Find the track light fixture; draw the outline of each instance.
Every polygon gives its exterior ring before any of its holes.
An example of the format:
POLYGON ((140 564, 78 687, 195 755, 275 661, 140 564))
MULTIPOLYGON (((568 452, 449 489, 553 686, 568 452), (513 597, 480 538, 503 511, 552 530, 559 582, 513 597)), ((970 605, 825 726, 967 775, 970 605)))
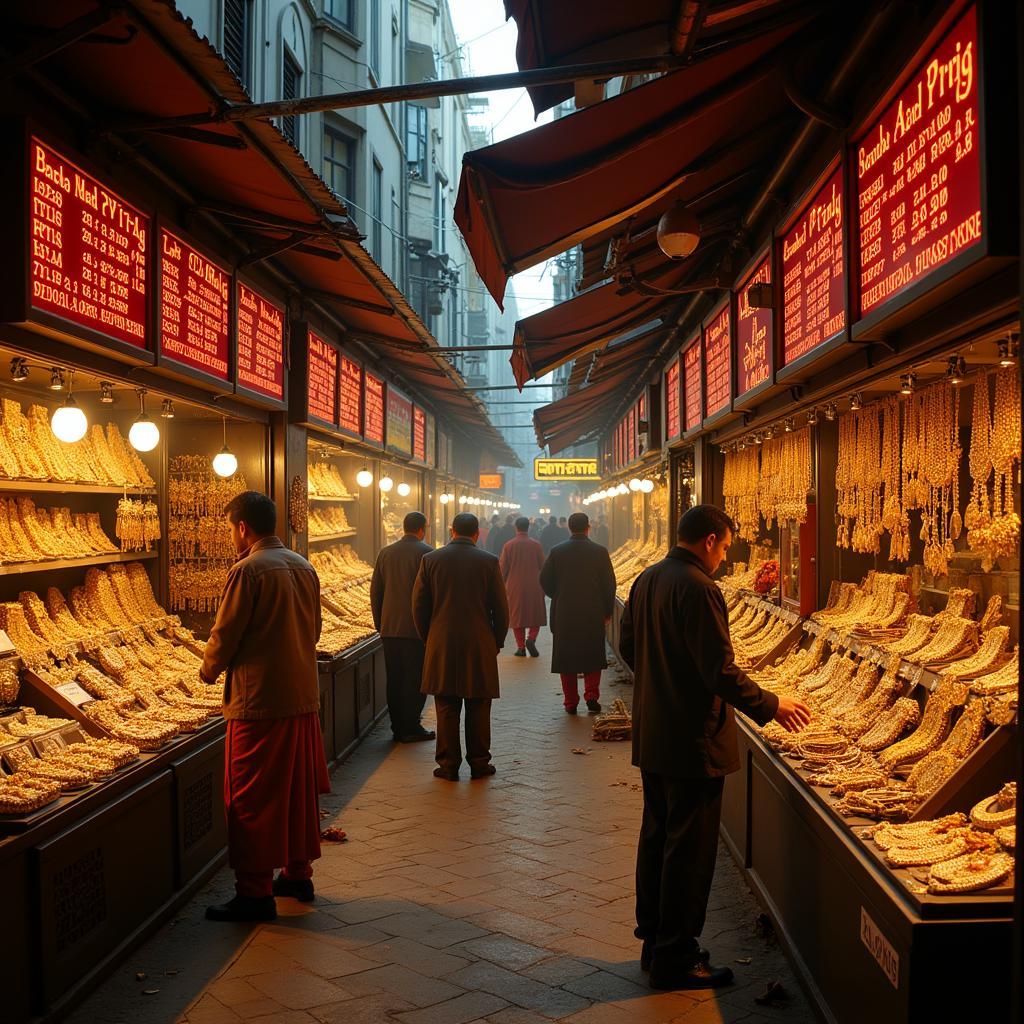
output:
POLYGON ((795 424, 793 418, 787 418, 784 425, 784 429, 786 433, 790 433, 794 431, 795 424))
POLYGON ((1011 335, 1006 339, 1000 341, 998 346, 999 350, 999 365, 1005 368, 1016 364, 1019 352, 1019 343, 1016 335, 1011 335))
POLYGON ((966 378, 966 362, 964 357, 956 355, 949 358, 946 374, 948 383, 952 386, 958 386, 963 384, 966 378))
POLYGON ((175 414, 173 403, 171 399, 164 399, 161 408, 161 418, 170 419, 174 418, 175 414))
POLYGON ((854 393, 850 399, 850 405, 851 411, 859 411, 862 409, 863 403, 862 397, 860 393, 854 393))
POLYGON ((824 411, 825 419, 830 422, 835 421, 838 415, 838 411, 835 402, 830 402, 825 405, 824 411))
POLYGON ((27 379, 29 375, 29 370, 27 360, 21 357, 12 357, 10 364, 10 369, 11 379, 16 382, 21 382, 27 379))
POLYGON ((50 382, 48 386, 50 390, 59 391, 63 389, 64 385, 64 372, 58 367, 51 367, 50 375, 50 382))
POLYGON ((812 408, 807 414, 807 422, 808 426, 814 426, 818 424, 819 420, 819 414, 817 408, 812 408))
POLYGON ((107 381, 100 381, 100 396, 99 401, 103 404, 113 404, 114 400, 113 391, 113 387, 111 383, 107 381))
POLYGON ((916 382, 916 374, 912 372, 901 375, 900 382, 899 393, 906 396, 911 395, 914 390, 916 382))

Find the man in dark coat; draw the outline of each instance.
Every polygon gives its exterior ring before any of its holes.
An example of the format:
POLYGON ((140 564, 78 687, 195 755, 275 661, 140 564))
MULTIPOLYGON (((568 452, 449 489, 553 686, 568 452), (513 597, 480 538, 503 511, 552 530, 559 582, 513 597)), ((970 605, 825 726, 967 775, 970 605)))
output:
POLYGON ((457 782, 462 753, 459 737, 461 710, 465 702, 466 755, 473 779, 495 774, 490 752, 490 701, 499 697, 497 655, 504 643, 509 624, 508 604, 497 558, 475 546, 479 530, 477 516, 460 512, 452 521, 450 543, 423 556, 413 590, 412 607, 416 628, 426 644, 422 692, 434 695, 437 718, 436 777, 457 782))
POLYGON ((551 600, 550 627, 553 639, 552 672, 560 673, 566 713, 576 714, 579 701, 578 676, 584 675, 584 699, 590 712, 600 712, 600 674, 607 665, 605 649, 605 626, 613 613, 616 584, 608 551, 589 540, 589 519, 585 513, 574 513, 569 519, 570 538, 552 548, 541 572, 540 584, 551 600))
POLYGON ((604 516, 602 514, 598 519, 591 536, 595 543, 599 544, 607 549, 609 544, 609 530, 604 516))
POLYGON ((726 555, 734 531, 730 518, 712 505, 699 505, 688 510, 678 522, 677 544, 663 560, 643 571, 633 584, 620 627, 619 654, 634 672, 633 715, 633 764, 641 768, 644 804, 636 867, 636 934, 643 942, 641 968, 650 971, 650 986, 660 989, 712 988, 731 982, 730 969, 711 967, 697 940, 703 928, 715 864, 724 776, 740 768, 733 709, 737 708, 761 725, 775 719, 790 731, 799 731, 810 719, 804 704, 763 690, 735 665, 724 598, 712 578, 726 555))
POLYGON ((405 743, 435 739, 435 732, 423 728, 420 719, 426 698, 421 691, 424 645, 417 632, 412 614, 411 597, 420 562, 425 554, 433 550, 424 540, 427 521, 423 513, 414 510, 404 517, 402 538, 381 550, 376 559, 370 587, 370 600, 374 624, 381 636, 387 679, 387 699, 394 740, 405 743))
POLYGON ((504 545, 515 536, 514 521, 515 517, 512 513, 508 514, 504 523, 489 532, 486 549, 496 557, 500 557, 504 545))
POLYGON ((553 515, 549 518, 548 523, 542 530, 539 539, 546 557, 555 545, 566 539, 558 525, 557 518, 553 515))

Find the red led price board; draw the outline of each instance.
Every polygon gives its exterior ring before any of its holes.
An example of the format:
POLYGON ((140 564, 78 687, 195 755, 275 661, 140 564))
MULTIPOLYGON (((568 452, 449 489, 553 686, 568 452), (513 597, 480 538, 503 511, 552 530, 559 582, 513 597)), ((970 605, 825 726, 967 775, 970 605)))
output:
POLYGON ((685 422, 685 430, 693 429, 701 424, 701 346, 699 337, 694 339, 693 343, 683 351, 682 359, 683 365, 685 422))
POLYGON ((665 388, 666 429, 667 441, 677 438, 681 434, 679 380, 679 361, 677 357, 671 364, 664 376, 665 388))
POLYGON ((380 446, 384 445, 385 414, 384 385, 382 380, 373 375, 368 371, 364 371, 364 424, 363 433, 366 440, 380 446))
POLYGON ((412 452, 413 458, 421 462, 426 462, 426 424, 424 411, 417 407, 413 407, 413 423, 412 452))
POLYGON ((710 417, 730 404, 731 392, 731 306, 728 302, 718 314, 705 324, 703 334, 705 377, 705 417, 710 417))
POLYGON ((164 227, 160 228, 160 355, 165 358, 221 380, 228 380, 230 273, 164 227))
POLYGON ((838 166, 803 209, 794 224, 782 239, 783 310, 783 364, 788 365, 846 329, 842 168, 838 166))
POLYGON ((281 402, 284 396, 283 379, 284 320, 285 310, 239 280, 237 287, 237 348, 236 373, 238 386, 281 402))
POLYGON ((363 393, 362 370, 360 365, 341 353, 339 367, 339 397, 338 424, 343 430, 359 436, 362 431, 363 407, 363 393))
POLYGON ((859 308, 862 316, 918 282, 982 240, 977 13, 971 5, 910 76, 900 94, 857 143, 858 263, 859 308))
POLYGON ((625 421, 627 434, 627 462, 633 462, 637 456, 637 409, 635 405, 627 416, 625 421))
POLYGON ((146 348, 147 298, 147 251, 151 236, 151 219, 40 140, 32 136, 29 147, 30 237, 30 304, 33 309, 56 316, 133 347, 146 348))
POLYGON ((753 308, 748 301, 748 289, 755 284, 769 284, 771 280, 771 258, 766 258, 742 284, 737 291, 736 344, 737 394, 742 395, 770 379, 773 354, 773 310, 769 308, 753 308))
POLYGON ((412 402, 393 387, 389 386, 387 390, 386 403, 387 433, 386 437, 387 447, 410 456, 412 452, 412 402))
POLYGON ((336 416, 339 354, 337 349, 313 332, 309 330, 307 344, 308 348, 307 371, 307 405, 308 415, 331 425, 336 424, 336 416))

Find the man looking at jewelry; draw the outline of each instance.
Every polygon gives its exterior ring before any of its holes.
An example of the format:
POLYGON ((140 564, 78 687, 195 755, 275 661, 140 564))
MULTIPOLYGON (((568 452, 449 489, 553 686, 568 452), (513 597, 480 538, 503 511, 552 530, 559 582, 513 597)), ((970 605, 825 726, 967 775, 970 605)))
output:
POLYGON ((646 569, 633 583, 621 623, 619 653, 634 673, 633 764, 641 769, 644 803, 636 867, 636 936, 642 940, 641 968, 650 971, 650 986, 659 989, 715 988, 732 982, 730 969, 710 966, 697 941, 704 924, 716 858, 724 776, 740 768, 733 707, 763 725, 774 719, 791 731, 799 731, 811 720, 808 708, 800 702, 764 691, 734 664, 725 600, 713 579, 731 544, 734 526, 726 514, 712 505, 697 505, 679 519, 676 545, 661 562, 646 569))

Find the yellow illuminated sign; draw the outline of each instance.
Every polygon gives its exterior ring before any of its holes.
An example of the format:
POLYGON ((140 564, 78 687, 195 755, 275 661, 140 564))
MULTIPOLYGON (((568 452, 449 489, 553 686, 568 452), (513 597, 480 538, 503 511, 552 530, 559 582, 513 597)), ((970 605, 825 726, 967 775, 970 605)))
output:
POLYGON ((534 478, 538 481, 575 481, 596 480, 600 479, 597 458, 568 458, 564 459, 548 458, 534 458, 534 478))

